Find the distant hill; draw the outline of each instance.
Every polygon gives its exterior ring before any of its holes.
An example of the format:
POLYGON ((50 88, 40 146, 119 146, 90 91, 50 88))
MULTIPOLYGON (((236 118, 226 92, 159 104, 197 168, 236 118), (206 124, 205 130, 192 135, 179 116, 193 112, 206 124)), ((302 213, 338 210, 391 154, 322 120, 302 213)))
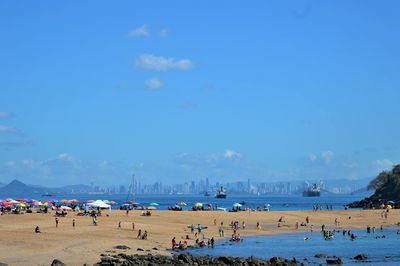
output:
POLYGON ((48 189, 44 188, 31 186, 23 183, 22 182, 17 180, 13 180, 13 181, 6 185, 0 188, 0 196, 5 197, 3 196, 12 197, 23 197, 29 195, 39 195, 44 194, 48 192, 48 189))
POLYGON ((91 187, 87 185, 82 184, 79 184, 75 185, 70 185, 59 188, 65 193, 86 193, 91 191, 91 187))
POLYGON ((392 171, 385 171, 381 172, 378 176, 369 183, 368 189, 375 189, 375 193, 369 197, 359 201, 354 202, 348 205, 353 208, 374 208, 379 207, 382 203, 386 203, 389 201, 394 201, 396 206, 400 206, 400 164, 393 167, 392 171))
POLYGON ((6 185, 0 187, 0 198, 11 197, 11 198, 24 197, 35 197, 40 196, 44 194, 62 194, 81 193, 85 193, 90 191, 91 187, 86 185, 81 184, 75 185, 66 186, 59 188, 52 188, 33 185, 29 185, 17 180, 13 180, 13 181, 6 185))

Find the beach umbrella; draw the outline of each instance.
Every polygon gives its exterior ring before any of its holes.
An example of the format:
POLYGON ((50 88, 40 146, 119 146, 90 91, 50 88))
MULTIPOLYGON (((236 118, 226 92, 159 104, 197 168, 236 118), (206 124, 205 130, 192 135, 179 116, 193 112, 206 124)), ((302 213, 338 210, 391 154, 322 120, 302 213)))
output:
POLYGON ((387 208, 388 209, 392 209, 393 207, 391 205, 387 205, 386 209, 387 208))
POLYGON ((146 208, 149 210, 156 210, 156 207, 152 206, 146 208))
POLYGON ((243 206, 242 204, 238 203, 234 203, 233 206, 235 208, 239 208, 243 206))
POLYGON ((72 211, 72 208, 71 208, 67 206, 62 206, 58 209, 68 211, 72 211))
POLYGON ((202 203, 198 202, 193 205, 196 207, 201 207, 204 205, 202 203))
POLYGON ((62 199, 60 202, 65 204, 70 202, 68 201, 70 200, 65 199, 62 199))
POLYGON ((159 204, 154 202, 153 202, 148 205, 152 206, 159 206, 159 204))
POLYGON ((40 206, 44 204, 43 203, 39 201, 33 201, 29 204, 36 206, 40 206))
POLYGON ((187 203, 183 202, 179 202, 175 205, 180 206, 187 206, 187 203))
POLYGON ((107 204, 114 205, 118 203, 115 201, 111 201, 107 204))
POLYGON ((388 204, 395 204, 395 202, 391 200, 387 201, 388 204))

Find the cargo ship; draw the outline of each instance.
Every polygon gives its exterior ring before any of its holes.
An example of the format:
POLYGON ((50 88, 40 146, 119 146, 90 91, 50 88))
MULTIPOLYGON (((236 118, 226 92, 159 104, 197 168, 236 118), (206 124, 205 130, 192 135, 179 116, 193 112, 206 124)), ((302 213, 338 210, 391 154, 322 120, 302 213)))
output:
POLYGON ((317 186, 317 184, 312 185, 314 186, 309 187, 304 191, 303 192, 303 197, 320 197, 320 195, 321 191, 319 186, 317 186))
POLYGON ((217 190, 216 198, 226 198, 227 196, 226 190, 221 186, 220 189, 217 190))

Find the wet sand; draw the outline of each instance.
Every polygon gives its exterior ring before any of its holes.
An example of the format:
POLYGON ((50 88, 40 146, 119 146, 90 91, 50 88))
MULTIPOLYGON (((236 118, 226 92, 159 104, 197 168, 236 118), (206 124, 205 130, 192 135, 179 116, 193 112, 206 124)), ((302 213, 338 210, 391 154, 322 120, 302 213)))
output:
POLYGON ((218 235, 218 229, 221 221, 224 221, 225 236, 229 237, 232 233, 229 225, 231 221, 245 221, 246 229, 237 231, 243 236, 276 234, 310 230, 312 224, 314 231, 321 231, 321 225, 325 223, 326 229, 364 229, 368 225, 378 228, 382 225, 386 227, 393 226, 400 222, 400 210, 391 210, 387 219, 381 217, 382 210, 367 210, 325 211, 283 211, 261 212, 201 212, 185 211, 181 212, 165 211, 153 211, 151 216, 145 217, 141 216, 141 211, 131 211, 126 217, 126 211, 103 211, 103 216, 98 217, 98 226, 93 226, 91 217, 77 216, 73 213, 69 213, 67 217, 59 217, 59 227, 55 228, 55 217, 51 214, 40 214, 4 215, 0 216, 0 262, 6 263, 10 265, 50 265, 53 259, 59 259, 68 265, 82 265, 86 263, 92 264, 99 261, 100 254, 110 252, 133 254, 144 254, 148 253, 170 255, 171 238, 175 236, 178 242, 188 234, 190 236, 189 245, 194 243, 194 237, 187 226, 201 224, 209 228, 202 231, 206 238, 214 236, 216 240, 220 239, 218 235), (148 240, 141 240, 136 238, 139 229, 148 230, 148 240), (309 226, 295 229, 296 222, 305 222, 306 215, 310 220, 309 226), (112 249, 117 245, 126 245, 132 249, 126 251, 112 249), (278 227, 278 219, 284 215, 285 221, 278 227), (39 226, 42 233, 38 234, 34 233, 35 226, 39 226), (256 229, 256 222, 260 222, 262 226, 261 230, 256 229), (76 219, 76 228, 72 229, 72 219, 76 219), (335 226, 335 217, 340 222, 340 226, 335 226), (135 231, 132 230, 132 222, 135 222, 135 231), (117 228, 121 220, 121 229, 117 228), (136 251, 140 247, 145 251, 136 251), (218 221, 214 226, 214 219, 218 221))

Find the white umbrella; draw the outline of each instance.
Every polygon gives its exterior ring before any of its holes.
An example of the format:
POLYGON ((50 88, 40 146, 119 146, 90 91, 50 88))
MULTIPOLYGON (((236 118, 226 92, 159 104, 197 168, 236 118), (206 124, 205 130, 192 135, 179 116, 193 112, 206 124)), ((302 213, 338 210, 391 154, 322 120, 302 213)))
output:
POLYGON ((239 203, 236 203, 234 204, 233 205, 234 208, 239 208, 243 206, 243 205, 239 203))

